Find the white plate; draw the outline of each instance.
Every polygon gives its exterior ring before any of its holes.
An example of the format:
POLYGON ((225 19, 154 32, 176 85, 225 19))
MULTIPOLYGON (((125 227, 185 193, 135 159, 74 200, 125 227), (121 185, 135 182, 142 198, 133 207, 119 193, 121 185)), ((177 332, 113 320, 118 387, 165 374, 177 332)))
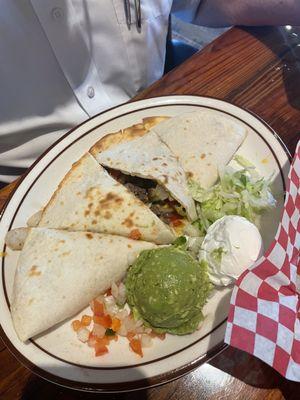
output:
POLYGON ((193 96, 167 96, 134 102, 112 109, 89 120, 72 130, 52 146, 32 167, 12 195, 2 213, 0 229, 0 251, 6 251, 7 255, 2 260, 2 274, 0 282, 0 333, 7 346, 24 365, 44 378, 65 386, 82 390, 95 391, 121 391, 156 385, 173 379, 191 370, 214 355, 224 347, 223 340, 230 295, 230 289, 215 291, 205 308, 206 319, 202 329, 194 334, 181 337, 169 335, 163 342, 156 338, 153 347, 145 349, 144 358, 140 358, 128 349, 128 342, 124 339, 112 344, 110 353, 102 357, 95 358, 91 349, 78 341, 70 326, 70 321, 65 322, 56 328, 25 344, 19 341, 13 328, 9 308, 12 286, 18 253, 5 249, 4 238, 8 229, 24 226, 28 218, 45 204, 62 178, 74 162, 78 159, 103 135, 130 126, 146 116, 163 115, 173 116, 204 107, 228 114, 239 121, 248 125, 249 134, 238 152, 255 164, 262 175, 268 177, 273 174, 273 191, 277 196, 278 204, 276 209, 262 220, 262 236, 266 248, 274 237, 279 221, 289 163, 287 151, 270 127, 250 113, 228 103, 216 99, 193 96))

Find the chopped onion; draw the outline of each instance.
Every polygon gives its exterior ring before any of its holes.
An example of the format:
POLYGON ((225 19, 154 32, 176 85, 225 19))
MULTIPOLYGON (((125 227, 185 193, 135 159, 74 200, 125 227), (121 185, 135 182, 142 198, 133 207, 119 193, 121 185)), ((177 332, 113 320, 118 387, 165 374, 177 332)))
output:
POLYGON ((153 343, 152 339, 149 335, 145 334, 143 334, 142 333, 141 338, 142 347, 151 347, 153 343))
POLYGON ((119 289, 115 282, 113 282, 111 286, 111 291, 112 295, 116 300, 118 297, 119 293, 119 289))
POLYGON ((106 328, 99 324, 94 323, 93 330, 92 329, 92 334, 98 337, 99 338, 100 338, 104 337, 106 330, 106 328))
POLYGON ((88 341, 90 332, 89 331, 87 328, 82 328, 77 331, 77 336, 80 341, 84 343, 88 341))
POLYGON ((123 324, 122 324, 118 331, 118 334, 121 336, 126 336, 128 332, 128 331, 125 325, 123 324))

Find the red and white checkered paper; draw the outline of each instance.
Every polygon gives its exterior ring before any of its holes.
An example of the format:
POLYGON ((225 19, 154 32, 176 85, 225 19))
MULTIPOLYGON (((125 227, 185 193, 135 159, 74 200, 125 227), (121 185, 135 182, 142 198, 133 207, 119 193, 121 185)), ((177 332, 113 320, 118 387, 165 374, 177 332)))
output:
POLYGON ((299 141, 296 151, 295 157, 290 171, 286 196, 282 219, 274 240, 266 254, 240 276, 233 290, 225 338, 226 343, 252 354, 271 366, 288 379, 300 382, 300 302, 299 298, 300 282, 300 262, 299 257, 300 235, 300 143, 299 141))

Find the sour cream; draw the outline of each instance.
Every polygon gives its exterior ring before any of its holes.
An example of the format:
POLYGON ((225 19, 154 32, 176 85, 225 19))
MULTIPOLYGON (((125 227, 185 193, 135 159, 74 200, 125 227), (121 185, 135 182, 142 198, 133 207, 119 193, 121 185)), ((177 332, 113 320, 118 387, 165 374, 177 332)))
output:
POLYGON ((245 218, 238 216, 225 216, 218 220, 209 227, 201 247, 199 254, 199 259, 203 259, 207 261, 208 265, 208 270, 211 282, 218 286, 227 286, 231 284, 263 254, 263 245, 260 233, 256 226, 245 218))

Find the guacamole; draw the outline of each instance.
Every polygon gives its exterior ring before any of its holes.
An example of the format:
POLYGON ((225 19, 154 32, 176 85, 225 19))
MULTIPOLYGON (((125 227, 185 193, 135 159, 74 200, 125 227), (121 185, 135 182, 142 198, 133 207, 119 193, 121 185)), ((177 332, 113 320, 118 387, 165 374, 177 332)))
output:
POLYGON ((206 263, 197 261, 186 251, 172 246, 142 251, 138 258, 131 267, 128 272, 125 283, 128 303, 135 317, 143 320, 145 324, 151 327, 157 332, 161 333, 166 332, 173 334, 182 335, 194 332, 203 318, 202 309, 210 291, 210 285, 208 276, 206 270, 206 263))

